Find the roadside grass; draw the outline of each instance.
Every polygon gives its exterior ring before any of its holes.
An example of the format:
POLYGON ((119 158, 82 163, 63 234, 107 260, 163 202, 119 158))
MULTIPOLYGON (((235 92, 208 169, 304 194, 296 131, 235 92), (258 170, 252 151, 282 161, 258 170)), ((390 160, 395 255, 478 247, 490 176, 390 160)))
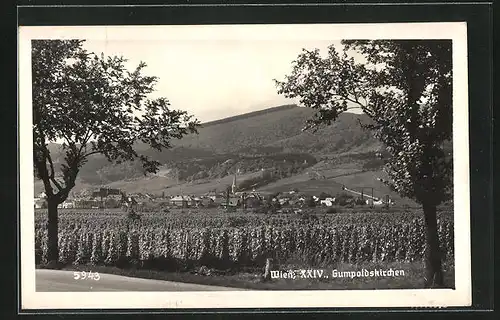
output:
MULTIPOLYGON (((299 278, 293 279, 271 279, 267 280, 263 278, 264 268, 250 268, 238 271, 230 270, 213 270, 211 275, 200 274, 193 270, 182 272, 176 272, 136 268, 120 268, 113 266, 70 265, 48 266, 38 265, 39 270, 45 268, 75 271, 97 272, 101 274, 111 274, 139 278, 188 283, 229 287, 256 290, 347 290, 394 289, 424 289, 424 282, 425 270, 423 262, 374 263, 346 264, 348 263, 333 264, 319 268, 315 268, 291 262, 280 265, 276 270, 321 269, 328 278, 304 279, 299 278), (397 277, 333 277, 331 271, 335 269, 339 271, 384 270, 403 270, 405 275, 397 277)), ((453 264, 449 262, 444 262, 443 267, 446 288, 455 289, 455 276, 453 264)))

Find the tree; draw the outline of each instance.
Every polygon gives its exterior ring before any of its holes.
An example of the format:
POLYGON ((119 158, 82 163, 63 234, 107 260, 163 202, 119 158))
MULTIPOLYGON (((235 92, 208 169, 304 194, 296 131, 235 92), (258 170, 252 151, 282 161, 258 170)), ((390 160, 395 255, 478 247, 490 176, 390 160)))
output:
POLYGON ((320 201, 321 200, 325 200, 327 198, 331 198, 333 197, 329 194, 325 192, 321 192, 319 196, 320 201))
POLYGON ((314 198, 312 196, 308 196, 310 197, 307 197, 306 201, 306 205, 309 207, 314 207, 316 206, 316 202, 314 198))
POLYGON ((443 151, 443 145, 452 141, 452 67, 451 40, 378 40, 374 41, 342 41, 342 49, 337 50, 334 46, 330 46, 326 57, 322 57, 317 49, 312 51, 304 50, 293 63, 293 69, 283 82, 276 81, 279 93, 291 98, 299 98, 301 105, 319 110, 314 117, 308 120, 306 128, 316 130, 322 125, 330 125, 341 113, 357 107, 371 118, 371 123, 361 124, 364 128, 372 130, 375 136, 384 143, 392 159, 384 166, 390 180, 384 182, 401 195, 415 200, 422 205, 426 224, 426 286, 443 286, 443 278, 437 226, 436 206, 452 197, 452 159, 443 151), (354 54, 361 58, 355 59, 354 54))
POLYGON ((148 99, 147 95, 153 91, 158 78, 142 75, 146 64, 141 62, 132 73, 125 68, 126 60, 122 57, 112 57, 98 56, 85 50, 81 40, 32 40, 32 72, 34 159, 35 175, 42 180, 47 195, 48 209, 48 261, 54 263, 58 262, 58 215, 57 206, 64 201, 75 184, 79 171, 93 154, 103 154, 109 162, 118 163, 136 160, 141 162, 144 173, 157 172, 159 163, 137 152, 135 147, 139 144, 146 144, 158 151, 171 147, 170 141, 175 138, 179 139, 188 133, 197 133, 198 121, 184 111, 170 109, 170 103, 166 98, 148 99), (61 147, 65 156, 59 168, 55 165, 48 147, 50 142, 62 142, 61 147))

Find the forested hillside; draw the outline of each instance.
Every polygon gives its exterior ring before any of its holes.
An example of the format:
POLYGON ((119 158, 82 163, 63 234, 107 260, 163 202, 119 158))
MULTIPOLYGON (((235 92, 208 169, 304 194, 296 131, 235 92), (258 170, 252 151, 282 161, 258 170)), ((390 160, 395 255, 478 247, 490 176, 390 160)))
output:
MULTIPOLYGON (((314 110, 289 105, 272 108, 206 123, 199 130, 199 134, 186 136, 181 140, 173 141, 174 148, 159 153, 148 149, 141 145, 137 146, 140 151, 154 158, 163 164, 160 174, 178 181, 190 181, 200 179, 213 179, 222 177, 240 170, 240 172, 252 172, 264 169, 277 169, 282 177, 299 173, 305 168, 313 165, 324 155, 371 153, 379 149, 380 144, 368 132, 361 129, 359 122, 365 123, 369 121, 368 117, 362 114, 345 113, 340 116, 337 122, 314 133, 301 131, 306 121, 313 116, 314 110)), ((89 160, 81 170, 79 178, 82 183, 94 185, 107 184, 122 180, 140 179, 143 175, 141 167, 138 163, 125 163, 118 165, 111 165, 103 156, 97 155, 89 160)), ((61 155, 57 144, 50 145, 56 167, 61 161, 61 155)))

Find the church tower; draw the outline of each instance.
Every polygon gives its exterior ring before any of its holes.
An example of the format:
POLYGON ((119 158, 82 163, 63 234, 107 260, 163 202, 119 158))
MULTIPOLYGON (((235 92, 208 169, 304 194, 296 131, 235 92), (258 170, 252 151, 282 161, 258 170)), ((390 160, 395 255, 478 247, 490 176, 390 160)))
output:
POLYGON ((235 173, 233 178, 232 189, 232 191, 233 195, 236 191, 237 187, 236 182, 237 184, 236 177, 236 173, 235 173))

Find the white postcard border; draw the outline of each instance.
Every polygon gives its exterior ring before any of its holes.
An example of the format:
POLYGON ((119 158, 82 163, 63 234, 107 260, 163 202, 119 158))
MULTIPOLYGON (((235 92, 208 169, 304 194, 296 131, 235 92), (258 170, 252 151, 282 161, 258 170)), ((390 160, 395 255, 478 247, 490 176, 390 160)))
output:
POLYGON ((469 159, 467 50, 467 27, 465 22, 440 23, 350 24, 266 25, 146 26, 93 26, 19 27, 18 39, 19 153, 21 235, 20 240, 21 285, 21 309, 79 309, 177 308, 217 308, 370 307, 432 307, 471 306, 471 285, 470 226, 469 159), (149 40, 218 40, 227 39, 304 40, 321 39, 328 40, 351 39, 453 39, 453 129, 454 183, 455 290, 448 289, 348 290, 290 291, 180 292, 39 292, 35 292, 35 278, 33 185, 31 79, 31 47, 29 42, 33 39, 116 39, 128 40, 132 39, 149 40))

